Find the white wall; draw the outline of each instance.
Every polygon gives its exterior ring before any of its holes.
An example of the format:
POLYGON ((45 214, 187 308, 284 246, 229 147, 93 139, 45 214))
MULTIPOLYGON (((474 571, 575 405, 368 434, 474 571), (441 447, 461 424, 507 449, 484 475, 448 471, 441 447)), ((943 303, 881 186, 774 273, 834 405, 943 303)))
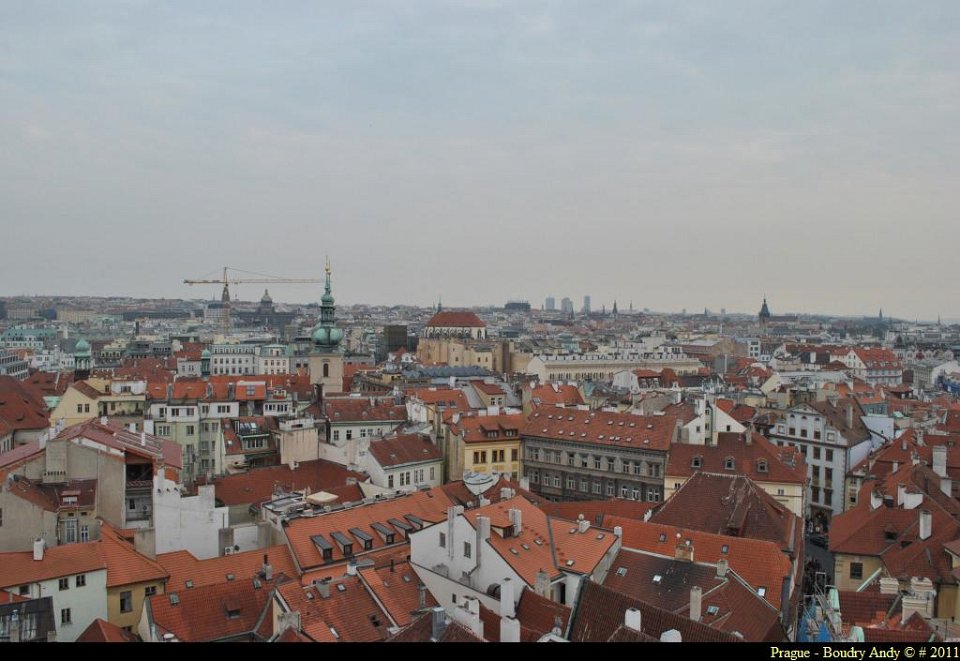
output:
POLYGON ((211 484, 199 487, 199 495, 192 497, 182 497, 175 483, 160 476, 154 478, 153 501, 156 536, 156 554, 180 550, 188 550, 201 560, 220 556, 222 550, 219 546, 219 530, 229 525, 229 507, 215 507, 214 488, 211 484))
MULTIPOLYGON (((81 587, 76 586, 76 574, 68 575, 69 589, 59 590, 59 578, 30 584, 30 598, 52 597, 58 642, 72 642, 97 618, 108 619, 107 602, 107 573, 105 569, 95 571, 83 573, 87 584, 81 587), (61 609, 71 608, 71 624, 61 624, 61 609)), ((18 593, 18 586, 7 591, 18 593)))

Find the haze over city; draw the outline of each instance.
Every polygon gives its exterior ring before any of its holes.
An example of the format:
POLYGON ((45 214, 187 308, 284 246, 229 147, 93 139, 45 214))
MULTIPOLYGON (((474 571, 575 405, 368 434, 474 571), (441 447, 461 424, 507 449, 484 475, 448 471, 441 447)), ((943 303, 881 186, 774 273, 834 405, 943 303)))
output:
MULTIPOLYGON (((670 311, 714 309, 755 313, 765 293, 777 310, 874 315, 881 308, 903 318, 960 317, 942 295, 955 260, 960 101, 958 3, 599 3, 295 3, 7 2, 0 4, 0 186, 5 232, 0 247, 0 293, 188 298, 209 295, 181 284, 225 265, 290 277, 321 277, 323 255, 331 255, 339 300, 345 303, 483 305, 521 297, 538 306, 547 294, 670 311)), ((319 288, 290 286, 277 300, 316 301, 319 288)), ((261 292, 250 286, 240 297, 255 300, 261 292)))

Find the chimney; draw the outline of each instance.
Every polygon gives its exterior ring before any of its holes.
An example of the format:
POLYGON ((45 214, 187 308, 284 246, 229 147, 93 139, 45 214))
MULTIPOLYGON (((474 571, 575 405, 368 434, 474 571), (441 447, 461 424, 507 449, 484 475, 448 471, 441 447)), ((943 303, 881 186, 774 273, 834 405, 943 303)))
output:
POLYGON ((478 547, 481 542, 490 539, 490 521, 489 517, 483 516, 477 516, 477 539, 478 547))
POLYGON ((678 543, 675 548, 675 559, 681 561, 690 562, 694 562, 694 549, 692 544, 678 543))
POLYGON ((515 537, 520 535, 522 531, 522 511, 519 509, 510 509, 508 512, 512 527, 512 535, 515 537))
POLYGON ((519 483, 521 489, 525 491, 529 491, 530 487, 529 478, 525 476, 520 478, 519 483))
POLYGON ((682 634, 676 629, 670 629, 662 633, 660 637, 660 642, 671 643, 678 643, 682 642, 682 634))
POLYGON ((33 561, 42 561, 44 557, 45 544, 43 539, 38 538, 34 541, 33 548, 33 561))
POLYGON ((625 611, 624 618, 624 626, 631 630, 639 633, 642 632, 641 626, 642 620, 642 615, 640 610, 635 608, 630 608, 625 611))
POLYGON ((846 406, 846 423, 848 429, 853 429, 854 423, 854 418, 853 405, 849 403, 846 406))
POLYGON ((315 584, 320 595, 322 599, 328 599, 330 595, 330 591, 329 584, 325 579, 315 584))
POLYGON ((927 540, 932 534, 932 514, 926 510, 920 510, 919 515, 919 531, 918 535, 921 540, 927 540))
POLYGON ((500 624, 500 643, 520 643, 520 623, 516 618, 503 616, 501 619, 500 624))
POLYGON ((465 597, 462 603, 462 607, 464 618, 467 622, 460 622, 466 625, 477 638, 483 640, 483 623, 480 617, 480 604, 479 600, 473 597, 465 597))
POLYGON ((443 608, 438 606, 433 608, 431 611, 432 619, 432 630, 431 641, 435 642, 439 642, 443 635, 447 626, 447 621, 445 612, 443 608))
MULTIPOLYGON (((578 521, 578 532, 582 533, 586 533, 590 528, 590 522, 584 518, 580 518, 578 521)), ((583 517, 582 513, 579 517, 583 517)))
POLYGON ((702 602, 702 588, 699 586, 693 586, 690 590, 690 609, 689 618, 695 622, 699 622, 701 618, 702 602))
POLYGON ((615 537, 622 538, 623 532, 623 530, 621 526, 615 526, 613 530, 615 537))
POLYGON ((880 578, 880 594, 887 595, 896 595, 899 591, 899 583, 896 578, 884 576, 880 578))
POLYGON ((897 504, 899 507, 903 507, 906 499, 906 484, 900 483, 897 488, 897 504))
POLYGON ((745 434, 745 442, 747 446, 751 446, 753 441, 752 436, 753 432, 752 425, 748 425, 745 434))
POLYGON ((271 581, 273 577, 273 569, 268 559, 268 555, 264 553, 263 558, 262 573, 265 580, 267 581, 271 581))
POLYGON ((937 446, 932 449, 933 457, 933 470, 939 477, 944 478, 948 477, 946 468, 947 462, 947 446, 937 446))
POLYGON ((500 613, 501 617, 515 617, 514 587, 512 580, 508 577, 502 580, 500 586, 500 613))
POLYGON ((143 431, 140 436, 140 442, 141 446, 146 446, 146 433, 147 432, 143 431))
POLYGON ((728 561, 725 559, 720 559, 717 563, 716 570, 716 574, 717 578, 723 579, 726 575, 729 568, 728 561))
POLYGON ((535 592, 539 595, 550 599, 550 577, 542 568, 537 572, 535 586, 535 592))
POLYGON ((427 590, 426 586, 422 582, 418 586, 418 609, 421 610, 425 609, 426 605, 426 596, 427 590))
POLYGON ((948 496, 952 496, 952 479, 944 477, 940 481, 940 488, 941 492, 948 496))
POLYGON ((892 473, 896 473, 898 471, 899 467, 899 462, 897 461, 893 461, 892 464, 892 473))

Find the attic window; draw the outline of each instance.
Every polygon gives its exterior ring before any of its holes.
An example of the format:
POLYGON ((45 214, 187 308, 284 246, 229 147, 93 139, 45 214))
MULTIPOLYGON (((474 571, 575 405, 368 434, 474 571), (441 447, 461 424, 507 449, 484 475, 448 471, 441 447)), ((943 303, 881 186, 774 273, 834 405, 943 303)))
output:
POLYGON ((897 532, 894 530, 886 530, 884 534, 887 541, 895 541, 897 537, 897 532))
POLYGON ((661 533, 659 536, 659 542, 662 543, 666 541, 666 535, 665 533, 661 533))
POLYGON ((724 463, 724 470, 734 470, 735 466, 735 461, 733 457, 726 457, 724 463))
POLYGON ((766 592, 766 587, 764 586, 759 586, 757 592, 760 597, 764 597, 766 592))
POLYGON ((652 581, 657 584, 661 583, 662 579, 662 575, 654 575, 652 581))
POLYGON ((235 579, 235 575, 232 573, 227 573, 226 575, 226 579, 229 583, 229 581, 233 581, 235 579))
POLYGON ((764 473, 768 472, 768 466, 766 461, 764 460, 759 460, 758 463, 758 472, 760 472, 764 473))
POLYGON ((193 584, 194 585, 192 580, 189 579, 185 581, 185 584, 186 588, 193 588, 193 584))
POLYGON ((574 565, 574 560, 570 559, 571 560, 567 560, 565 564, 569 567, 574 565))
POLYGON ((698 455, 692 458, 691 465, 692 468, 700 468, 702 464, 702 457, 698 455))
POLYGON ((619 567, 616 572, 618 576, 624 576, 627 574, 628 568, 624 567, 619 567))
POLYGON ((342 583, 338 583, 337 586, 337 590, 340 592, 345 592, 346 590, 346 586, 342 583))
POLYGON ((180 602, 179 596, 175 593, 171 593, 169 596, 169 601, 172 606, 177 606, 180 602))
POLYGON ((723 544, 721 549, 721 553, 726 554, 729 552, 729 545, 725 544, 723 544))
POLYGON ((707 615, 714 616, 718 614, 719 612, 719 607, 715 605, 712 605, 707 607, 707 615))

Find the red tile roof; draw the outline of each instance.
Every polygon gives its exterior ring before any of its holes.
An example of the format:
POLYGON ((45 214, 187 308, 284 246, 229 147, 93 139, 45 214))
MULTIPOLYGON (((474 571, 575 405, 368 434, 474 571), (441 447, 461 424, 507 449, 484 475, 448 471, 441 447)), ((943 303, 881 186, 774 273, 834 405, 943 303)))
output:
POLYGON ((325 589, 314 585, 304 586, 294 583, 285 584, 278 589, 279 594, 291 611, 300 612, 301 629, 310 637, 323 642, 373 642, 386 640, 389 628, 394 625, 388 616, 367 591, 357 576, 346 576, 328 584, 325 589))
POLYGON ((465 512, 464 517, 476 528, 478 516, 490 517, 491 532, 489 543, 507 564, 530 586, 535 586, 538 572, 543 569, 553 578, 564 572, 584 574, 591 574, 617 540, 611 532, 590 528, 585 532, 579 532, 576 524, 560 519, 552 519, 521 495, 465 512), (501 536, 496 530, 512 530, 509 515, 509 509, 517 509, 521 511, 522 527, 520 535, 501 536))
POLYGON ((367 398, 328 399, 324 402, 323 409, 324 414, 332 424, 355 422, 363 423, 370 422, 395 422, 399 425, 407 420, 406 407, 402 405, 395 405, 392 397, 387 400, 376 401, 373 405, 367 398))
POLYGON ((55 437, 58 439, 72 440, 83 439, 104 445, 111 448, 146 458, 178 468, 182 467, 180 446, 176 443, 150 434, 132 432, 121 425, 109 422, 105 425, 96 419, 68 427, 55 437))
POLYGON ((408 391, 408 395, 418 399, 426 405, 438 404, 444 407, 454 408, 465 411, 470 409, 470 405, 464 392, 458 388, 422 388, 408 391))
POLYGON ((727 559, 730 567, 755 590, 766 587, 765 598, 775 608, 781 607, 781 595, 779 587, 785 577, 791 576, 793 571, 791 558, 781 550, 778 544, 769 541, 715 534, 669 525, 638 521, 611 516, 607 520, 607 526, 620 526, 623 532, 622 547, 626 549, 635 549, 672 557, 675 553, 678 540, 683 544, 689 539, 694 550, 694 560, 716 564, 721 559, 727 559))
POLYGON ((167 571, 155 561, 137 552, 132 544, 122 537, 118 531, 105 522, 101 521, 99 547, 101 555, 107 568, 107 588, 153 581, 165 581, 168 575, 167 571))
POLYGON ((392 468, 410 464, 439 461, 442 457, 440 449, 423 436, 412 434, 372 440, 369 445, 369 452, 382 468, 392 468))
POLYGON ((231 639, 236 640, 255 640, 259 638, 254 632, 270 603, 273 584, 263 581, 258 588, 252 580, 239 578, 232 582, 205 586, 188 590, 173 591, 149 597, 149 606, 153 622, 158 626, 160 633, 171 632, 180 640, 186 642, 206 642, 231 639))
POLYGON ((803 453, 791 448, 779 448, 757 432, 752 433, 749 445, 746 434, 729 433, 721 432, 718 436, 716 445, 699 445, 676 443, 671 447, 665 470, 667 476, 689 477, 699 471, 721 474, 744 475, 758 482, 771 482, 795 484, 806 484, 807 469, 803 453), (727 469, 729 459, 733 460, 732 468, 727 469))
POLYGON ((630 414, 538 407, 528 417, 520 431, 523 436, 563 440, 575 440, 579 443, 588 443, 607 446, 622 447, 667 452, 677 433, 676 418, 672 416, 638 416, 630 414))
POLYGON ((311 492, 328 491, 345 486, 348 480, 352 479, 362 482, 368 480, 366 475, 348 470, 344 467, 329 461, 319 460, 300 463, 294 471, 287 465, 254 469, 242 474, 222 477, 214 481, 216 498, 226 505, 259 504, 272 498, 276 485, 288 492, 299 491, 309 487, 311 492))
POLYGON ((553 502, 545 500, 539 501, 538 506, 549 516, 576 522, 581 516, 594 526, 609 527, 605 522, 608 516, 615 516, 642 521, 647 514, 659 504, 616 498, 607 500, 578 501, 570 502, 553 502))
MULTIPOLYGON (((376 597, 397 626, 406 626, 412 623, 412 614, 420 608, 419 578, 408 562, 382 563, 378 566, 362 568, 358 574, 364 584, 376 597)), ((425 593, 425 607, 429 608, 439 605, 430 593, 425 593)))
POLYGON ((432 613, 427 613, 416 617, 414 622, 389 638, 387 642, 410 643, 440 642, 445 643, 477 643, 483 641, 475 636, 470 630, 453 620, 447 619, 443 632, 438 640, 432 639, 433 633, 432 613))
POLYGON ((0 470, 5 469, 11 469, 17 465, 43 453, 44 451, 41 447, 39 441, 34 441, 18 446, 8 452, 0 454, 0 470))
POLYGON ((330 535, 334 532, 340 532, 353 542, 353 553, 359 555, 363 553, 363 546, 349 530, 355 527, 372 538, 372 549, 382 549, 386 544, 384 538, 371 526, 375 523, 381 524, 395 533, 394 544, 405 541, 397 528, 388 521, 392 518, 405 523, 405 515, 409 514, 431 523, 446 520, 447 508, 454 504, 439 487, 424 491, 417 491, 394 498, 323 514, 317 516, 296 518, 289 522, 285 531, 298 566, 303 571, 346 560, 342 550, 330 535), (318 547, 311 537, 321 535, 332 548, 332 559, 325 562, 318 547))
POLYGON ((486 328, 486 324, 474 313, 470 311, 449 311, 445 310, 434 314, 426 324, 427 327, 453 328, 472 327, 486 328))
POLYGON ((448 424, 452 434, 462 437, 464 443, 487 443, 498 440, 509 441, 515 441, 519 439, 521 430, 524 424, 524 417, 520 414, 501 414, 497 415, 461 415, 457 423, 448 424))
POLYGON ((531 390, 530 395, 531 401, 537 404, 541 404, 545 406, 553 406, 559 404, 570 406, 581 405, 585 403, 579 390, 576 386, 568 385, 552 384, 548 383, 539 385, 531 390))
POLYGON ((802 523, 789 509, 772 498, 747 477, 698 472, 683 484, 679 490, 651 517, 651 521, 667 525, 682 526, 713 533, 768 540, 778 543, 782 549, 797 548, 798 537, 802 534, 802 523))
POLYGON ((97 618, 82 632, 75 642, 84 643, 88 642, 101 643, 119 643, 138 642, 139 640, 135 634, 129 633, 118 626, 100 618, 97 618))
POLYGON ((39 582, 72 575, 106 569, 106 564, 99 551, 99 542, 89 542, 63 545, 46 549, 42 560, 34 561, 32 552, 22 552, 0 553, 0 588, 14 586, 34 582, 39 582))
POLYGON ((12 430, 30 430, 45 429, 49 427, 49 411, 41 395, 31 387, 7 375, 0 375, 0 417, 12 430))
POLYGON ((504 391, 499 385, 476 381, 471 382, 474 389, 486 395, 492 396, 505 395, 504 391))
POLYGON ((201 560, 185 549, 157 555, 157 563, 170 575, 167 584, 167 591, 176 591, 190 589, 186 584, 189 580, 193 588, 229 582, 228 575, 233 575, 236 580, 251 580, 260 574, 265 554, 272 568, 274 578, 282 575, 294 578, 299 575, 289 549, 284 544, 267 548, 201 560))

